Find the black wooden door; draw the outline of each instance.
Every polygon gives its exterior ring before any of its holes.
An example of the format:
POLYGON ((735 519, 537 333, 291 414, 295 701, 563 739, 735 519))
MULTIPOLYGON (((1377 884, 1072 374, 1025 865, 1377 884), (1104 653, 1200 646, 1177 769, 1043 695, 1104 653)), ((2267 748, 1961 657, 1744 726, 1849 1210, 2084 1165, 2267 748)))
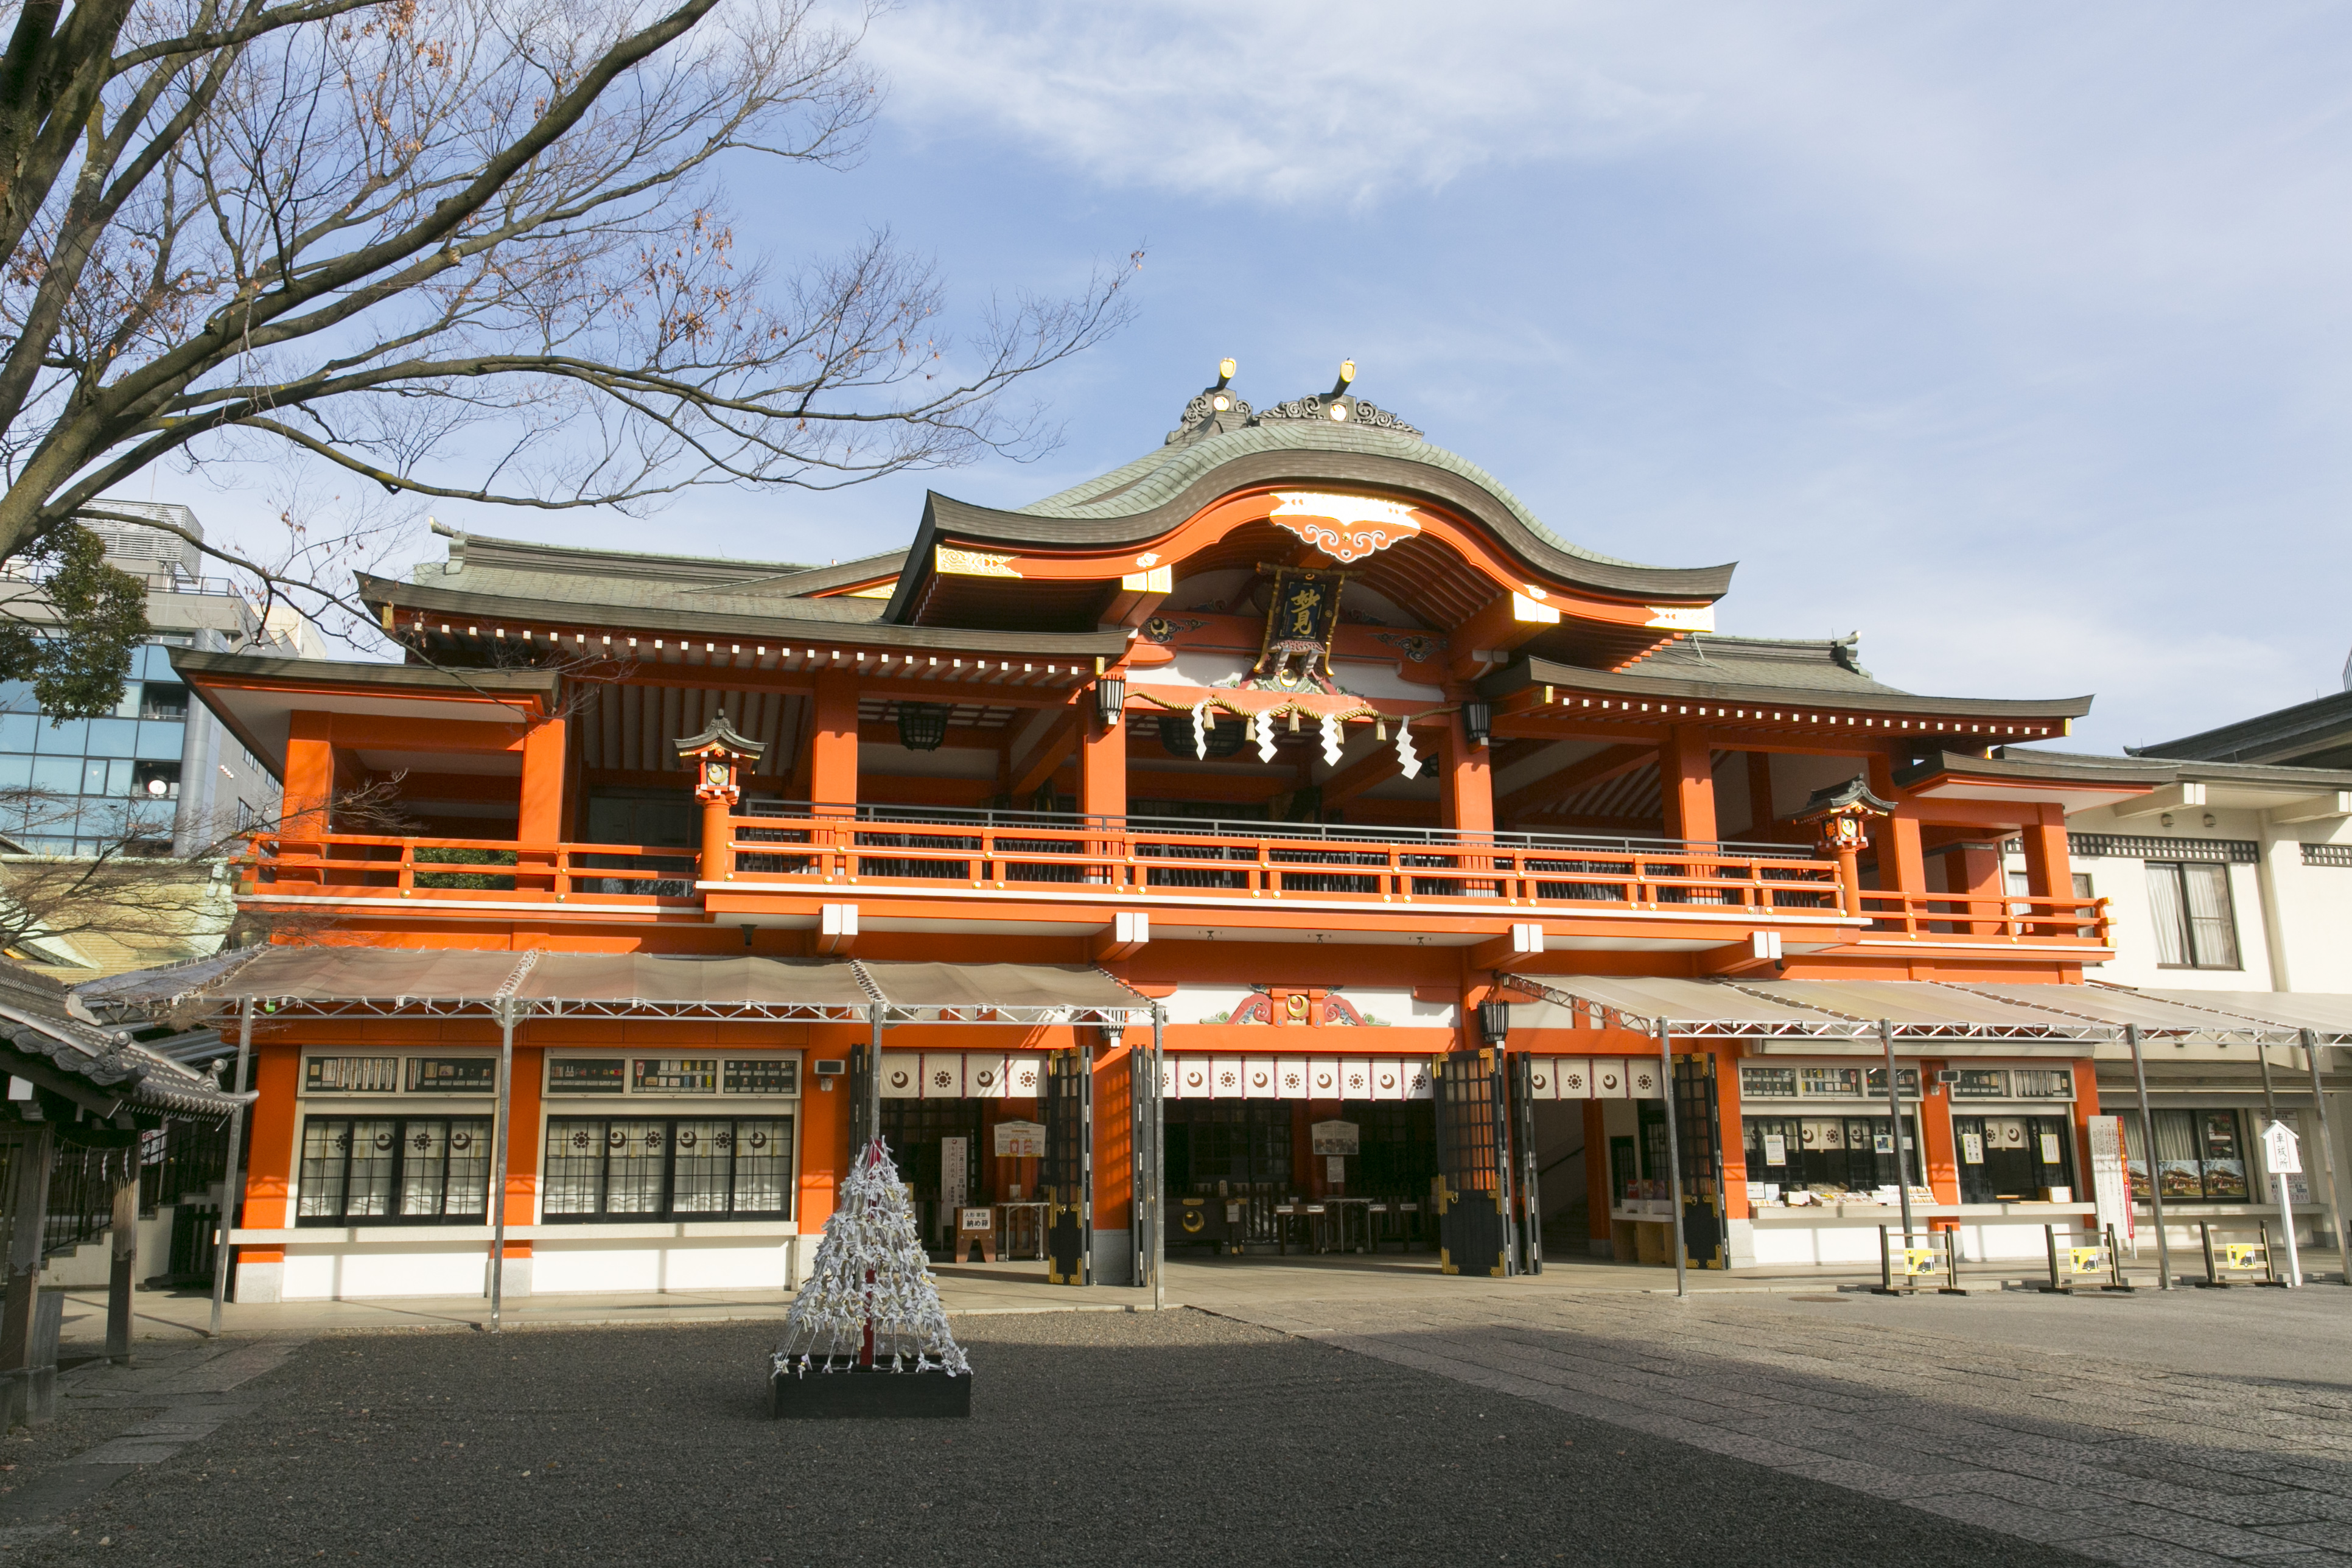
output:
POLYGON ((1690 1267, 1725 1268, 1727 1229, 1724 1209, 1724 1154, 1720 1134, 1716 1058, 1712 1053, 1698 1052, 1674 1057, 1670 1094, 1681 1164, 1685 1257, 1690 1267))
POLYGON ((1441 1267, 1444 1273, 1507 1279, 1512 1271, 1511 1194, 1506 1097, 1495 1050, 1452 1052, 1434 1059, 1433 1077, 1438 1133, 1441 1267))
POLYGON ((1518 1272, 1535 1275, 1542 1271, 1542 1227, 1537 1154, 1533 1121, 1533 1059, 1523 1054, 1515 1054, 1510 1058, 1517 1178, 1517 1192, 1518 1218, 1518 1272))
POLYGON ((1050 1208, 1047 1231, 1048 1280, 1054 1284, 1084 1285, 1091 1284, 1091 1162, 1092 1158, 1091 1046, 1082 1046, 1050 1056, 1045 1088, 1046 1149, 1040 1175, 1050 1208))

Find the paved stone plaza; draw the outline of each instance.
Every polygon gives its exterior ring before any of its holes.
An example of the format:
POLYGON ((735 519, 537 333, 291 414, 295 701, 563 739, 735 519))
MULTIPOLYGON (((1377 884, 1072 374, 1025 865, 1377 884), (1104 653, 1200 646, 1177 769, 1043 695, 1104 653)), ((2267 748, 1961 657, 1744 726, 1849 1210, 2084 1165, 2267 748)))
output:
POLYGON ((992 1279, 948 1281, 980 1377, 971 1423, 799 1425, 766 1421, 758 1379, 781 1310, 773 1300, 572 1303, 593 1324, 530 1321, 496 1339, 417 1307, 415 1328, 354 1327, 333 1308, 241 1310, 227 1342, 192 1338, 154 1314, 136 1367, 71 1372, 60 1424, 9 1440, 0 1481, 0 1550, 20 1561, 329 1561, 391 1554, 412 1563, 630 1559, 691 1549, 748 1562, 1019 1563, 1278 1552, 1286 1561, 1773 1562, 1823 1560, 2204 1563, 2267 1557, 2352 1562, 2352 1291, 2341 1287, 2053 1300, 2015 1291, 1886 1301, 1821 1279, 1671 1298, 1656 1271, 1554 1269, 1537 1280, 1470 1282, 1392 1268, 1251 1263, 1173 1265, 1171 1312, 1037 1310, 1070 1294, 992 1279))

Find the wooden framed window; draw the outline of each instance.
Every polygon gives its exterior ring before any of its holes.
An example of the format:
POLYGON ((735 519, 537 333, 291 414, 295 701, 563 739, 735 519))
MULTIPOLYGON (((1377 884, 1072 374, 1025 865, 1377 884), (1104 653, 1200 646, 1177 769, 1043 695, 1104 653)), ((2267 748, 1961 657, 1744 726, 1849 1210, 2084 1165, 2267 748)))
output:
POLYGON ((296 1226, 486 1224, 492 1121, 489 1118, 308 1116, 304 1121, 296 1226))
POLYGON ((2158 966, 2235 970, 2241 967, 2226 864, 2153 860, 2147 862, 2151 915, 2158 953, 2158 966))
POLYGON ((542 1221, 549 1224, 711 1219, 786 1219, 792 1216, 792 1117, 554 1117, 548 1121, 542 1221))

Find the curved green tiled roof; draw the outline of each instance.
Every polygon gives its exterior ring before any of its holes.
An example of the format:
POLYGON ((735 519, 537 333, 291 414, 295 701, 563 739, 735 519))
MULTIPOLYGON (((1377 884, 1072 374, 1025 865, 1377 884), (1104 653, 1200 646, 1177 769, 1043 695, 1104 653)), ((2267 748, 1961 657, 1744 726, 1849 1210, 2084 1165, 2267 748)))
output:
POLYGON ((1192 441, 1175 441, 1111 471, 1015 510, 1032 515, 1060 518, 1112 518, 1143 512, 1179 495, 1186 486, 1223 463, 1254 453, 1291 450, 1325 450, 1385 457, 1421 464, 1453 474, 1488 491, 1536 536, 1564 553, 1596 563, 1639 568, 1645 564, 1604 554, 1569 542, 1543 525, 1514 494, 1487 470, 1446 448, 1394 431, 1299 418, 1259 423, 1192 441))

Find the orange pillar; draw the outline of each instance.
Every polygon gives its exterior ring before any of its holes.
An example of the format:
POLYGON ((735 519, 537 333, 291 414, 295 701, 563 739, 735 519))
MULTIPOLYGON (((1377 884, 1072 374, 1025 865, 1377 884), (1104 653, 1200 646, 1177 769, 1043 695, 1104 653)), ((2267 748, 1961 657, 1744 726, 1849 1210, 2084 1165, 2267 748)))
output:
POLYGON ((566 720, 553 717, 527 731, 523 740, 522 772, 518 816, 517 843, 523 846, 551 846, 561 841, 566 758, 566 720))
POLYGON ((834 1208, 836 1190, 847 1159, 849 1082, 846 1078, 833 1078, 830 1089, 821 1089, 811 1067, 817 1058, 829 1058, 848 1060, 853 1044, 870 1039, 870 1033, 855 1026, 833 1027, 812 1026, 803 1063, 803 1082, 795 1131, 800 1141, 797 1201, 793 1216, 799 1236, 811 1238, 821 1233, 834 1208))
POLYGON ((1726 1258, 1729 1257, 1728 1220, 1749 1218, 1747 1180, 1739 1057, 1735 1047, 1698 1047, 1701 1050, 1712 1050, 1715 1058, 1718 1107, 1718 1136, 1723 1152, 1724 1184, 1722 1195, 1726 1258))
POLYGON ((251 1087, 258 1096, 250 1110, 251 1128, 241 1229, 279 1229, 289 1226, 288 1205, 297 1143, 296 1099, 299 1089, 299 1047, 294 1044, 257 1044, 251 1087))
POLYGON ((2038 821, 2025 825, 2021 832, 2030 894, 2040 898, 2067 898, 2073 894, 2070 849, 2063 808, 2056 804, 2043 804, 2038 806, 2038 821))
POLYGON ((1670 729, 1659 751, 1659 767, 1665 836, 1670 839, 1708 843, 1718 840, 1709 742, 1705 728, 1679 724, 1670 729))
MULTIPOLYGON (((1922 1079, 1922 1097, 1917 1102, 1922 1144, 1923 1163, 1927 1182, 1939 1204, 1958 1204, 1958 1157, 1948 1087, 1937 1084, 1935 1073, 1945 1065, 1942 1061, 1921 1058, 1917 1065, 1922 1079)), ((1950 1228, 1948 1225, 1930 1228, 1950 1228)))
MULTIPOLYGON (((541 1151, 541 1119, 543 1047, 517 1046, 514 1051, 509 1092, 509 1117, 504 1134, 507 1142, 507 1175, 504 1199, 506 1223, 510 1228, 533 1225, 541 1151)), ((510 1259, 530 1258, 532 1250, 530 1242, 509 1239, 504 1255, 510 1259)))
MULTIPOLYGON (((1104 725, 1089 711, 1081 712, 1082 737, 1079 752, 1079 812, 1086 816, 1122 818, 1127 815, 1127 732, 1126 724, 1104 725)), ((1091 708, 1093 693, 1083 692, 1080 699, 1091 708)))
POLYGON ((1490 770, 1491 748, 1472 748, 1458 712, 1448 716, 1441 737, 1440 774, 1443 826, 1468 833, 1491 833, 1494 828, 1494 808, 1490 770))
MULTIPOLYGON (((1093 1227, 1097 1231, 1129 1230, 1133 1222, 1133 1153, 1130 1058, 1137 1053, 1130 1042, 1113 1047, 1097 1043, 1094 1064, 1094 1119, 1093 1227)), ((1124 1279, 1129 1269, 1126 1260, 1106 1257, 1098 1250, 1094 1262, 1097 1279, 1124 1279)))
POLYGON ((1945 863, 1947 882, 1951 894, 1972 900, 1966 906, 1954 905, 1954 912, 1979 917, 1962 928, 1977 935, 1998 935, 2001 928, 1997 917, 2004 896, 2002 863, 1998 844, 1961 844, 1946 853, 1945 863))
POLYGON ((289 837, 328 831, 328 810, 334 785, 332 714, 314 711, 297 711, 290 714, 282 798, 283 832, 289 837))
POLYGON ((1749 839, 1765 839, 1770 836, 1777 822, 1771 779, 1771 754, 1767 752, 1750 752, 1745 757, 1750 815, 1747 836, 1749 839))
POLYGON ((855 674, 848 671, 828 669, 816 676, 811 751, 810 799, 823 805, 855 805, 858 797, 858 694, 855 674))
POLYGON ((1923 894, 1927 891, 1919 822, 1915 809, 1904 801, 1894 782, 1892 762, 1882 755, 1869 758, 1868 781, 1873 793, 1895 806, 1892 816, 1871 826, 1877 847, 1879 891, 1923 894))

